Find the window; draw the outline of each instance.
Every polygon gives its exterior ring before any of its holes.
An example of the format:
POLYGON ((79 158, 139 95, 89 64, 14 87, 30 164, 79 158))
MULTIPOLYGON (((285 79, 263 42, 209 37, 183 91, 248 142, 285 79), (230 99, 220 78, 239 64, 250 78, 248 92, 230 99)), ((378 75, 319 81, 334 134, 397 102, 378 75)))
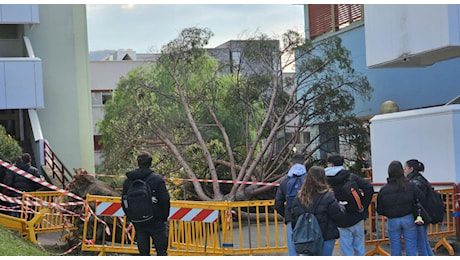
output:
POLYGON ((112 98, 112 91, 96 91, 98 92, 93 92, 91 93, 92 103, 93 106, 101 105, 105 105, 106 102, 112 98))
POLYGON ((103 145, 101 141, 102 141, 101 138, 102 140, 102 135, 95 135, 93 136, 94 146, 94 151, 97 151, 102 150, 103 145))

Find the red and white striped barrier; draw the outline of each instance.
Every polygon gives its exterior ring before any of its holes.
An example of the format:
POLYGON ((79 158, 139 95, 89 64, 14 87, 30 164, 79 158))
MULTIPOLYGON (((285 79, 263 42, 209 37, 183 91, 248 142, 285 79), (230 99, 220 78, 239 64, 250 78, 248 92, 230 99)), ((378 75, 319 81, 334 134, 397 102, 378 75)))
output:
MULTIPOLYGON (((168 220, 194 221, 212 223, 218 220, 218 210, 207 209, 191 208, 187 208, 171 207, 168 220)), ((124 217, 125 214, 122 208, 121 203, 107 202, 96 202, 96 216, 107 216, 124 217)))
POLYGON ((96 215, 101 216, 111 216, 122 217, 125 215, 121 205, 121 203, 103 202, 97 202, 96 207, 96 215))
POLYGON ((169 220, 193 221, 212 223, 216 222, 218 218, 218 210, 205 209, 193 208, 185 208, 171 207, 170 209, 169 220))

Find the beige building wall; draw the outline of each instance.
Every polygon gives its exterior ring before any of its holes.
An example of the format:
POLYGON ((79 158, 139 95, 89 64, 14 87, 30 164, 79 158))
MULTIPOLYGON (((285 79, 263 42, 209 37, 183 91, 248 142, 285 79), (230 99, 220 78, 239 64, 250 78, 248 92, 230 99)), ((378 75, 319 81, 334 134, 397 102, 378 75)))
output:
POLYGON ((30 38, 36 56, 42 59, 45 108, 38 112, 43 135, 57 155, 68 169, 73 173, 72 168, 85 168, 90 172, 94 172, 94 162, 91 105, 90 96, 88 47, 86 13, 86 5, 55 5, 48 4, 39 6, 39 24, 31 27, 26 26, 25 35, 30 38))

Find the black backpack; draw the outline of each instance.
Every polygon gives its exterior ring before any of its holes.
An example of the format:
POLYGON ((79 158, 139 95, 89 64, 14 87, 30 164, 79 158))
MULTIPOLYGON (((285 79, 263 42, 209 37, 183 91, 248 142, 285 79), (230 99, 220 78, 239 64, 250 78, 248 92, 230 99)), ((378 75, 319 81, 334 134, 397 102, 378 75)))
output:
POLYGON ((437 191, 430 185, 428 191, 426 195, 426 201, 424 207, 426 211, 427 211, 431 218, 431 219, 430 223, 435 224, 442 222, 444 220, 445 210, 446 210, 445 206, 444 201, 441 194, 437 191))
POLYGON ((147 183, 149 179, 153 177, 153 172, 144 179, 137 179, 132 182, 129 187, 125 195, 123 195, 122 202, 122 207, 129 221, 136 223, 143 223, 153 219, 158 219, 157 215, 159 211, 158 200, 156 196, 156 191, 151 188, 148 183, 147 183))
POLYGON ((358 185, 356 181, 351 178, 351 175, 343 185, 341 189, 341 196, 340 200, 344 200, 348 202, 345 206, 347 212, 354 213, 361 213, 365 210, 362 201, 364 197, 361 190, 358 185))
POLYGON ((314 256, 318 256, 322 253, 324 241, 321 229, 316 217, 315 212, 321 200, 324 195, 319 195, 321 196, 315 206, 312 212, 306 212, 299 216, 297 220, 296 224, 293 230, 292 238, 296 252, 299 254, 314 256))

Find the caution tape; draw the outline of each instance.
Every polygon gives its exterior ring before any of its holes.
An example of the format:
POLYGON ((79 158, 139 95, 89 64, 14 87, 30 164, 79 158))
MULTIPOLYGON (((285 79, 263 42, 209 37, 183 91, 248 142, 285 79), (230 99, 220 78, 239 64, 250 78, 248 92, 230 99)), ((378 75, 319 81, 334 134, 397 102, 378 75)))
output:
POLYGON ((43 180, 21 169, 20 169, 13 165, 0 159, 0 165, 6 168, 15 173, 35 182, 52 190, 59 192, 76 199, 80 201, 85 201, 84 199, 68 191, 61 189, 54 185, 49 183, 45 180, 43 180))
MULTIPOLYGON (((71 206, 82 205, 86 202, 81 201, 79 202, 68 202, 62 203, 48 202, 41 199, 33 196, 29 194, 26 192, 21 191, 2 183, 0 183, 0 187, 1 187, 5 188, 14 192, 22 195, 26 195, 29 198, 35 199, 38 204, 39 202, 39 206, 50 206, 54 207, 71 206)), ((21 204, 22 206, 22 203, 15 203, 17 204, 21 204)), ((5 196, 7 195, 2 194, 5 196)), ((11 198, 13 197, 8 197, 11 198)))
MULTIPOLYGON (((245 184, 263 186, 279 186, 279 183, 260 182, 248 181, 223 180, 218 180, 200 179, 180 178, 170 178, 164 177, 163 180, 168 180, 174 182, 188 182, 186 181, 193 182, 218 183, 237 184, 245 184)), ((126 176, 120 175, 97 174, 96 175, 84 174, 83 174, 81 175, 88 175, 97 177, 101 177, 122 178, 126 178, 126 176)))

